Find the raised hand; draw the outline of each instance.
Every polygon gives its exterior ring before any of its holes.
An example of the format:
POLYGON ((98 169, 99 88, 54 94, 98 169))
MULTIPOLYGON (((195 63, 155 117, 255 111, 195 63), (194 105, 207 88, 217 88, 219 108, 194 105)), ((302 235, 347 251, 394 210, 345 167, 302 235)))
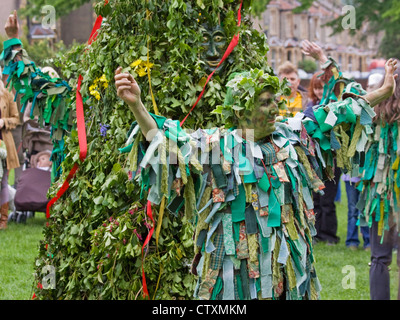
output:
POLYGON ((14 13, 8 17, 8 18, 5 25, 5 31, 9 39, 16 38, 20 37, 19 36, 19 29, 20 29, 18 21, 17 12, 18 11, 14 10, 14 13))
POLYGON ((307 56, 309 56, 322 63, 326 62, 328 59, 324 53, 321 47, 315 43, 307 40, 302 41, 302 53, 307 56))
POLYGON ((392 95, 395 90, 396 86, 396 80, 398 76, 398 74, 394 74, 394 73, 397 69, 397 60, 393 58, 390 58, 385 64, 385 69, 386 73, 385 76, 384 85, 382 86, 387 86, 388 89, 392 95))
POLYGON ((115 72, 115 82, 117 91, 117 95, 128 104, 132 108, 136 108, 141 101, 140 98, 141 92, 140 88, 135 80, 131 74, 127 73, 122 73, 122 69, 120 66, 115 72))
POLYGON ((390 59, 386 62, 385 67, 386 72, 383 86, 365 95, 365 98, 370 104, 373 107, 384 101, 392 96, 395 90, 396 86, 396 79, 398 78, 398 74, 394 74, 397 68, 397 59, 390 59))
POLYGON ((149 142, 150 142, 157 133, 157 125, 155 121, 151 116, 144 106, 141 100, 141 91, 139 86, 131 74, 127 73, 122 73, 122 69, 120 66, 115 72, 115 82, 117 91, 117 95, 128 104, 133 114, 136 119, 143 134, 149 142))

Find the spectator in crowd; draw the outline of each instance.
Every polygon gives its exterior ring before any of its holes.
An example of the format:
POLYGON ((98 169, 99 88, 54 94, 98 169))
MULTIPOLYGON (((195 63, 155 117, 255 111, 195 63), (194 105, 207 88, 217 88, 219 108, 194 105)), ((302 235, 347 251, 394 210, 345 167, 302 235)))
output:
POLYGON ((306 108, 315 106, 319 104, 323 96, 324 88, 324 84, 321 78, 319 77, 324 73, 321 71, 318 72, 314 73, 310 81, 308 92, 308 96, 309 98, 307 106, 308 107, 306 108))
POLYGON ((280 115, 285 116, 294 116, 297 112, 302 112, 306 109, 308 98, 307 91, 301 91, 299 87, 300 85, 300 79, 297 67, 288 61, 281 65, 278 69, 278 75, 280 79, 286 78, 290 84, 291 90, 291 95, 287 97, 281 97, 288 101, 287 106, 289 110, 280 110, 280 115))
POLYGON ((3 230, 7 228, 9 204, 8 174, 11 169, 19 168, 20 164, 12 133, 12 132, 20 122, 19 112, 13 96, 9 91, 5 89, 3 81, 0 81, 0 139, 4 141, 7 150, 6 165, 4 169, 3 178, 1 184, 0 215, 0 230, 3 230))
POLYGON ((49 171, 51 170, 52 162, 50 161, 51 153, 50 151, 42 151, 35 155, 36 157, 36 168, 47 171, 49 171))

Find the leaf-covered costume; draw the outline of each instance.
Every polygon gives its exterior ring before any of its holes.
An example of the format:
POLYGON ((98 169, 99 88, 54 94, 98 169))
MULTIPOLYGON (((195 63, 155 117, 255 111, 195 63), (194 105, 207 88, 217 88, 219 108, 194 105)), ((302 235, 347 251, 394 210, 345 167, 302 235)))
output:
POLYGON ((22 60, 13 62, 16 56, 21 50, 12 50, 17 46, 22 46, 20 39, 11 39, 4 42, 4 50, 1 55, 0 60, 4 61, 5 66, 3 74, 8 75, 7 85, 11 91, 14 88, 16 92, 15 97, 15 101, 20 95, 22 107, 21 112, 23 113, 28 103, 32 103, 30 115, 31 119, 38 115, 38 121, 40 125, 50 125, 53 148, 51 159, 53 163, 52 168, 52 180, 61 175, 61 164, 64 159, 64 135, 72 130, 74 125, 73 120, 74 113, 71 110, 71 98, 72 89, 67 82, 59 78, 52 78, 48 74, 41 71, 29 57, 26 51, 22 48, 22 60))
MULTIPOLYGON (((276 130, 273 135, 255 143, 244 140, 236 128, 198 130, 189 134, 180 127, 179 122, 153 115, 159 130, 149 145, 142 141, 138 126, 132 126, 128 143, 124 151, 130 151, 130 165, 141 187, 143 198, 158 206, 165 195, 169 214, 184 216, 193 222, 195 247, 192 272, 199 277, 194 296, 201 299, 252 299, 257 298, 318 299, 321 288, 315 271, 311 237, 315 236, 312 191, 321 192, 324 187, 322 181, 332 176, 333 158, 340 147, 358 146, 354 154, 364 150, 358 144, 366 126, 360 127, 360 118, 369 126, 375 113, 366 101, 360 96, 353 95, 345 99, 314 110, 315 121, 307 117, 289 119, 276 124, 276 130)), ((348 92, 354 92, 354 86, 350 86, 348 92)))

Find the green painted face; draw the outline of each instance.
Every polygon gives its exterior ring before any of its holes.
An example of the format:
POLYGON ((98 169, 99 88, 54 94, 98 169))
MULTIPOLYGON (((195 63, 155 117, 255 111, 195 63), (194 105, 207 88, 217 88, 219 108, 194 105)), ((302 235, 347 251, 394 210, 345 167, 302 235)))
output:
POLYGON ((275 119, 279 112, 279 110, 275 101, 272 96, 269 92, 263 92, 259 97, 256 104, 255 108, 252 110, 246 110, 244 114, 241 118, 239 122, 242 129, 247 129, 254 130, 254 140, 256 141, 264 138, 272 134, 275 130, 275 119))
MULTIPOLYGON (((205 71, 209 74, 213 72, 222 58, 224 53, 226 49, 226 35, 223 29, 219 26, 214 27, 210 27, 206 24, 202 25, 205 29, 203 32, 203 41, 201 45, 203 48, 201 55, 201 59, 205 62, 205 71)), ((225 60, 217 70, 216 73, 220 73, 223 71, 225 64, 225 60)))

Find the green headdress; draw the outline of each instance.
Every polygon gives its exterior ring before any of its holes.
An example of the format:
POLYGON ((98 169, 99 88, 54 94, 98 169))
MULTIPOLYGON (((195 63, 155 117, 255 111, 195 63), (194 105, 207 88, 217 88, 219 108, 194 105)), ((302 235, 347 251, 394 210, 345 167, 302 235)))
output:
MULTIPOLYGON (((255 68, 248 71, 233 73, 226 84, 227 90, 223 106, 219 105, 211 112, 215 114, 220 114, 225 125, 225 127, 230 127, 237 125, 239 117, 247 110, 251 111, 255 108, 257 100, 261 93, 266 92, 270 92, 273 100, 281 96, 286 96, 290 95, 290 88, 287 84, 287 80, 280 81, 278 77, 263 70, 255 68)), ((279 109, 285 108, 285 100, 277 101, 279 109)))

